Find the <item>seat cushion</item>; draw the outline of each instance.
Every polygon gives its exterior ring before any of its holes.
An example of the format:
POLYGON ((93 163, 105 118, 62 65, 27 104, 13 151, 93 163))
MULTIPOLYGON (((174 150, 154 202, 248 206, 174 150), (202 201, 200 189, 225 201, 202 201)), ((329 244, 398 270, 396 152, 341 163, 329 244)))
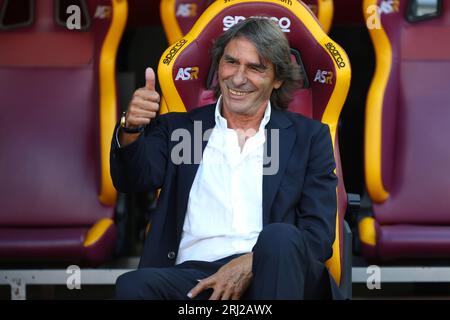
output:
POLYGON ((0 228, 0 261, 8 263, 15 262, 19 264, 29 261, 36 263, 39 261, 69 263, 81 263, 92 266, 98 265, 106 261, 112 254, 114 249, 116 234, 116 227, 112 223, 103 233, 97 241, 89 246, 85 246, 84 244, 89 227, 66 228, 0 228))
POLYGON ((406 258, 410 257, 421 258, 427 258, 450 257, 450 226, 430 226, 408 225, 400 225, 378 226, 376 227, 377 231, 378 255, 384 260, 388 260, 394 258, 406 258))

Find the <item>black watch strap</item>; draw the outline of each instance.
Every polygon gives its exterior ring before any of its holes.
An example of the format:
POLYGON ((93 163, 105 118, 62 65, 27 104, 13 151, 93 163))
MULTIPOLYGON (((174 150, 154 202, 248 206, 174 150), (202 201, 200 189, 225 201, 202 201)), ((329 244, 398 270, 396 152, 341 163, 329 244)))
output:
POLYGON ((126 133, 141 133, 143 132, 145 127, 131 128, 121 126, 121 130, 126 133))
POLYGON ((141 133, 144 131, 145 127, 146 126, 142 126, 137 128, 132 128, 126 127, 126 112, 123 112, 122 115, 120 123, 120 127, 123 132, 133 134, 137 133, 141 133))

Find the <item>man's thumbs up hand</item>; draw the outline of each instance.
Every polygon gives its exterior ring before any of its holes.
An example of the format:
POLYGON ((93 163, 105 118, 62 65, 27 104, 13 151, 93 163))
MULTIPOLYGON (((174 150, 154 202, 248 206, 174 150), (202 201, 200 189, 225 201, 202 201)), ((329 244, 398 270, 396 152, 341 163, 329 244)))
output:
POLYGON ((137 128, 146 125, 150 123, 151 119, 155 118, 159 108, 160 96, 155 90, 155 73, 152 68, 147 68, 145 72, 146 86, 138 89, 134 93, 126 114, 126 127, 133 128, 137 128))

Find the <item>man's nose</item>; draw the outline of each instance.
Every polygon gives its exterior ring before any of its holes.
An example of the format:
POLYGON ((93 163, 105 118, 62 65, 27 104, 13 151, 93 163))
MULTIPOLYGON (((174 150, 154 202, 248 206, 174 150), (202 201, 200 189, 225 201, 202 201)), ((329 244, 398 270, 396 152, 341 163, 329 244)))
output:
POLYGON ((237 87, 242 85, 246 83, 247 81, 245 66, 244 65, 240 65, 238 69, 235 72, 235 73, 232 78, 233 84, 233 85, 237 87))

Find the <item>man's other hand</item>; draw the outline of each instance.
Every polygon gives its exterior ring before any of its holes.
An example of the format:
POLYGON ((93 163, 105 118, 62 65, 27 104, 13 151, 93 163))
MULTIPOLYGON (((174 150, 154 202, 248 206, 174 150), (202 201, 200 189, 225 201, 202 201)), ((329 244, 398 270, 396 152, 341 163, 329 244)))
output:
POLYGON ((200 280, 198 284, 188 293, 188 297, 195 298, 198 294, 206 289, 213 289, 213 293, 209 299, 212 300, 236 300, 240 299, 250 285, 253 276, 252 271, 252 263, 253 255, 252 253, 248 253, 232 260, 223 266, 214 274, 207 278, 200 280))

